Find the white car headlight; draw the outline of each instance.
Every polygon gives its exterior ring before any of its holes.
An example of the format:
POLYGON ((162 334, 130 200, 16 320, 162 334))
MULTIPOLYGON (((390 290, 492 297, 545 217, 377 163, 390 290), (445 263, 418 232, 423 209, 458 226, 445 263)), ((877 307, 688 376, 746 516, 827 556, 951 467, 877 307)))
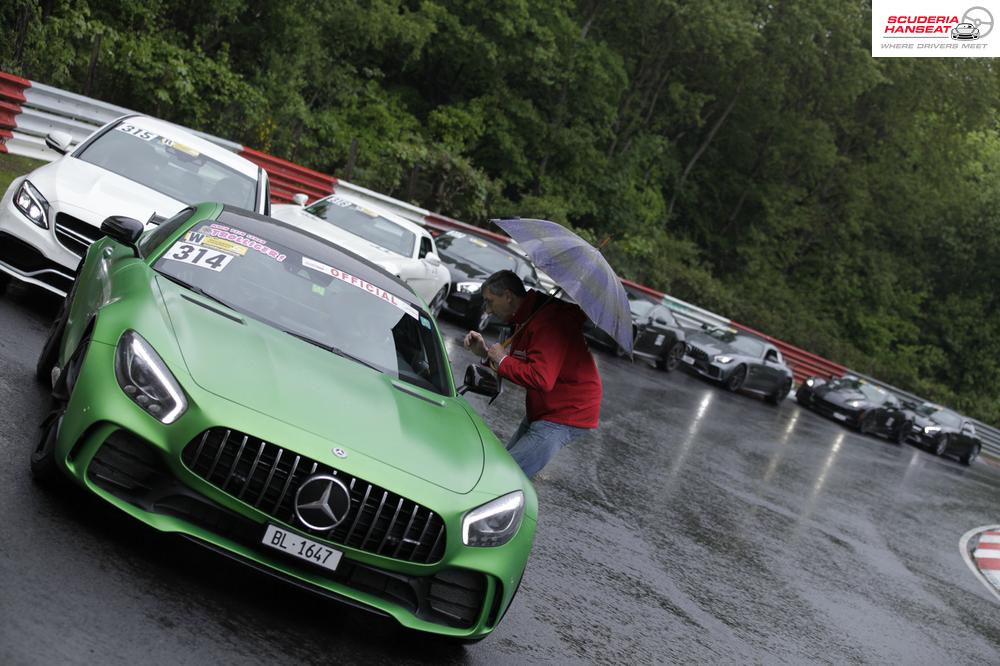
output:
POLYGON ((478 293, 482 287, 482 282, 469 281, 467 282, 461 282, 456 284, 456 291, 459 292, 471 294, 478 293))
POLYGON ((806 386, 810 387, 814 386, 815 382, 814 378, 810 378, 805 381, 806 386))
POLYGON ((500 497, 469 512, 462 520, 462 539, 464 544, 469 546, 488 547, 501 546, 510 541, 516 533, 523 517, 524 499, 523 492, 519 490, 500 497))
POLYGON ((28 180, 24 180, 14 194, 13 201, 15 207, 34 224, 44 229, 49 228, 48 217, 49 203, 28 180))
POLYGON ((862 400, 854 399, 856 400, 849 400, 846 402, 847 406, 854 407, 860 407, 864 405, 866 401, 862 400))
POLYGON ((927 426, 923 429, 925 434, 931 435, 940 432, 941 428, 937 426, 927 426))
POLYGON ((730 363, 734 359, 730 356, 724 355, 716 355, 713 360, 718 363, 722 364, 726 364, 730 363))
POLYGON ((149 344, 135 331, 130 330, 123 333, 117 345, 115 357, 115 374, 118 382, 124 392, 145 411, 164 424, 172 424, 185 412, 187 406, 186 399, 181 388, 162 360, 149 344))

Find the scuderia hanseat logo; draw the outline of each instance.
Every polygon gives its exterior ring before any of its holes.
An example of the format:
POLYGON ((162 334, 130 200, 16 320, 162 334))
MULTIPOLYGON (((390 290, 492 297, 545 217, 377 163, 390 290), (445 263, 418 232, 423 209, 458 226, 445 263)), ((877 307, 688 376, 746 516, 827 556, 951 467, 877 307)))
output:
POLYGON ((1000 54, 1000 43, 994 44, 994 40, 987 39, 993 31, 994 15, 989 7, 980 5, 968 6, 963 3, 926 1, 910 2, 895 0, 875 0, 873 4, 872 23, 872 57, 995 57, 1000 54))

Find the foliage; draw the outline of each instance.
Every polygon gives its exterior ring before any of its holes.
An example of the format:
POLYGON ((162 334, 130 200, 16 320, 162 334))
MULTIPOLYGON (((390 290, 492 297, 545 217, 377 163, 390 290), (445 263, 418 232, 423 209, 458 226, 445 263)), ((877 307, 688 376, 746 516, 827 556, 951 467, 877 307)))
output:
POLYGON ((548 217, 574 227, 595 241, 611 236, 608 254, 621 273, 873 375, 997 423, 1000 419, 1000 308, 994 287, 1000 277, 1000 221, 996 212, 1000 147, 998 71, 988 59, 872 59, 870 51, 870 4, 846 1, 676 0, 288 0, 276 4, 257 0, 13 0, 0 7, 0 68, 221 135, 476 224, 503 215, 548 217))

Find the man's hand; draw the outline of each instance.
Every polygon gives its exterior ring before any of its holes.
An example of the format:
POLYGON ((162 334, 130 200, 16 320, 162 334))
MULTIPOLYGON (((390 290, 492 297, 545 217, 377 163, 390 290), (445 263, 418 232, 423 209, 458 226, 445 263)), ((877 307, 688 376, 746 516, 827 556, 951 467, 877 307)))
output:
POLYGON ((501 360, 507 355, 506 349, 501 343, 496 343, 490 347, 487 353, 491 367, 498 369, 501 360))
POLYGON ((481 334, 475 331, 469 331, 464 340, 464 347, 468 349, 478 356, 483 357, 487 355, 487 347, 484 339, 481 334))

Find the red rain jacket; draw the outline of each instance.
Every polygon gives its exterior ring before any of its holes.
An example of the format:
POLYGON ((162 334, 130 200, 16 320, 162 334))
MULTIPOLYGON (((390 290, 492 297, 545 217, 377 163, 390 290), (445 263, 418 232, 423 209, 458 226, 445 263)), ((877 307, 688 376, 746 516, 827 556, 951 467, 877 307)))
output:
MULTIPOLYGON (((586 316, 578 306, 553 298, 546 303, 522 330, 516 332, 506 357, 502 359, 498 369, 499 375, 526 388, 526 413, 529 421, 543 420, 583 428, 596 428, 598 424, 602 391, 602 383, 595 363, 582 332, 586 316)), ((513 317, 514 326, 519 326, 549 297, 531 289, 513 317)))

